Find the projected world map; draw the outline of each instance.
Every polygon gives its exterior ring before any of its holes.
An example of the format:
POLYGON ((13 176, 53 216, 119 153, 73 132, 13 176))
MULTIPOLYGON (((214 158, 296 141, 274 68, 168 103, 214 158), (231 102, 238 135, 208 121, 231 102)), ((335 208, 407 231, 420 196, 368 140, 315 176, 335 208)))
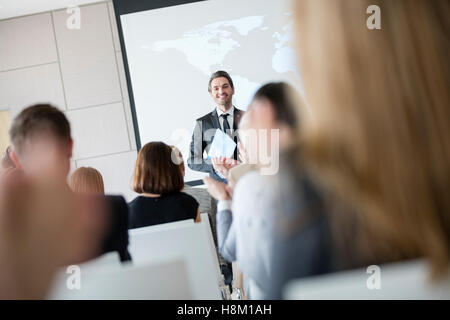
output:
MULTIPOLYGON (((221 21, 206 25, 183 33, 180 38, 154 42, 151 48, 153 52, 161 54, 168 50, 176 50, 182 53, 186 60, 177 62, 180 66, 188 64, 196 68, 207 76, 221 68, 229 69, 227 59, 231 54, 243 56, 249 56, 248 50, 251 49, 253 53, 255 49, 243 43, 251 43, 253 37, 256 42, 260 39, 265 39, 269 38, 273 41, 270 47, 261 48, 259 54, 268 56, 266 60, 271 61, 272 70, 280 74, 289 72, 296 73, 294 59, 295 54, 292 45, 292 22, 289 22, 281 28, 271 25, 269 16, 250 16, 234 20, 221 21)), ((232 75, 235 86, 240 89, 236 92, 236 100, 243 102, 248 102, 251 95, 261 84, 248 77, 244 76, 234 69, 232 75)))
MULTIPOLYGON (((187 160, 193 130, 197 119, 213 111, 216 106, 207 90, 208 82, 211 74, 219 70, 226 70, 233 79, 235 90, 233 101, 234 107, 246 111, 255 92, 264 83, 281 81, 288 82, 302 93, 301 78, 295 64, 292 6, 290 0, 207 0, 120 15, 124 39, 139 136, 141 144, 151 141, 162 141, 178 147, 187 160)), ((185 180, 189 181, 203 178, 206 173, 190 170, 186 164, 185 180)))

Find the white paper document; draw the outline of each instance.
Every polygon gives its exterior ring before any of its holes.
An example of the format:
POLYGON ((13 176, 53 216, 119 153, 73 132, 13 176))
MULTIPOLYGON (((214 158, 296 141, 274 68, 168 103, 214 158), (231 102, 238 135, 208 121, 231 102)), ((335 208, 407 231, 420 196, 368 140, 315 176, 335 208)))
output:
POLYGON ((213 139, 208 155, 208 159, 216 157, 222 157, 231 158, 237 145, 230 137, 221 130, 217 129, 216 133, 213 139))

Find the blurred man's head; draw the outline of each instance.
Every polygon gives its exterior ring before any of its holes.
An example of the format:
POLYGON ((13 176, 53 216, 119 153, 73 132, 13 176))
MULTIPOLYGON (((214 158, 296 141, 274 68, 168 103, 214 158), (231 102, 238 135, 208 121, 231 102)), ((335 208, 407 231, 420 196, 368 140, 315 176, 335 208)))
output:
POLYGON ((208 90, 211 96, 215 102, 218 108, 224 112, 228 110, 232 105, 232 98, 234 94, 234 85, 232 80, 230 76, 227 72, 223 71, 217 71, 211 75, 208 86, 208 90))
POLYGON ((13 121, 10 131, 10 136, 12 144, 11 158, 16 166, 23 169, 27 173, 31 174, 39 172, 42 165, 49 166, 57 162, 57 167, 62 167, 66 176, 70 169, 70 159, 72 155, 73 142, 71 136, 69 123, 63 112, 52 106, 47 104, 39 104, 24 109, 13 121))

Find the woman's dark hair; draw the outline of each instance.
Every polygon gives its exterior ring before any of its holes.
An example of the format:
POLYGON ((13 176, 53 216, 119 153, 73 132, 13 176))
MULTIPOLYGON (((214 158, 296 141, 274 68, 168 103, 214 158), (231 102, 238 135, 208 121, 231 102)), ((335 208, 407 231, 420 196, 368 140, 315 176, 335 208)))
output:
POLYGON ((264 85, 258 89, 253 98, 253 100, 262 100, 266 99, 270 101, 275 109, 275 113, 277 121, 286 124, 290 127, 293 128, 298 125, 298 121, 296 111, 298 108, 295 97, 297 94, 294 88, 290 85, 284 82, 272 82, 264 85))
POLYGON ((172 148, 164 143, 162 142, 149 142, 139 151, 135 167, 133 183, 133 190, 138 193, 166 194, 181 191, 184 186, 184 180, 179 165, 172 160, 172 148))

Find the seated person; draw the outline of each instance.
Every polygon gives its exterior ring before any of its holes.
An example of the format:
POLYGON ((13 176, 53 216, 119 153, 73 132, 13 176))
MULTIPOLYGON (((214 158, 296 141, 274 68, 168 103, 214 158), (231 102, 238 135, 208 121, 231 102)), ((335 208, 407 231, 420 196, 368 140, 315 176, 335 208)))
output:
POLYGON ((73 172, 70 178, 70 185, 71 189, 75 192, 82 193, 97 193, 104 194, 104 184, 103 179, 101 173, 97 170, 91 167, 80 167, 73 172))
POLYGON ((184 180, 178 165, 175 161, 172 161, 172 148, 162 142, 152 142, 146 144, 139 152, 135 167, 133 183, 133 190, 141 195, 129 203, 129 228, 131 229, 172 222, 190 219, 200 222, 200 216, 199 203, 191 196, 183 192, 184 180))
MULTIPOLYGON (((110 214, 109 227, 106 232, 102 245, 101 254, 103 254, 114 251, 118 252, 121 262, 130 261, 131 257, 127 248, 128 246, 128 208, 125 199, 121 196, 116 196, 108 195, 106 198, 106 209, 110 214)), ((101 173, 97 170, 91 167, 80 167, 73 172, 70 178, 70 187, 76 193, 96 195, 104 195, 104 183, 101 173)))
MULTIPOLYGON (((72 192, 66 182, 70 167, 70 161, 72 154, 73 143, 70 125, 64 113, 57 108, 47 104, 29 106, 21 111, 12 122, 10 133, 12 146, 9 152, 9 156, 15 167, 23 172, 27 176, 31 177, 42 176, 42 171, 46 168, 55 168, 50 171, 60 170, 55 173, 62 181, 54 181, 61 184, 71 193, 75 203, 78 208, 74 214, 80 215, 82 213, 90 219, 101 221, 102 228, 101 237, 101 246, 98 251, 91 254, 77 254, 83 251, 84 247, 90 247, 89 240, 84 243, 77 244, 79 251, 73 250, 71 258, 67 260, 69 264, 81 263, 110 251, 117 251, 122 261, 131 260, 127 249, 128 243, 128 210, 125 200, 120 196, 89 195, 72 192)), ((91 236, 96 237, 97 233, 91 236)))

